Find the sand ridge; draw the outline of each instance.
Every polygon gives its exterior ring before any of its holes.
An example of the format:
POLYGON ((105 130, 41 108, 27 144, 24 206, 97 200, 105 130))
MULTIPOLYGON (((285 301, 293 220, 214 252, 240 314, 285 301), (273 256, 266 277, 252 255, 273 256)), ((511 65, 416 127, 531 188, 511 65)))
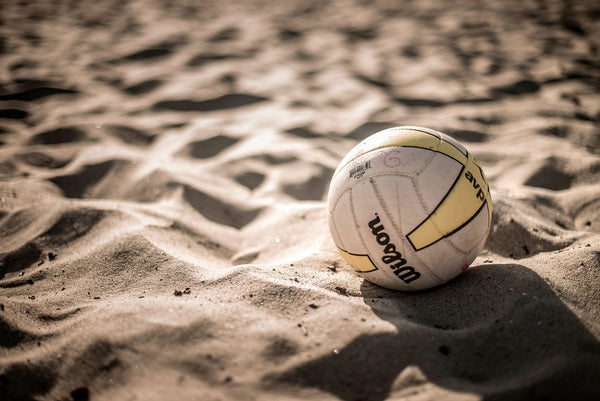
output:
POLYGON ((599 397, 600 368, 600 132, 598 8, 588 2, 471 1, 369 2, 107 1, 94 3, 6 1, 0 7, 0 398, 10 400, 73 400, 156 399, 213 400, 484 400, 593 399, 599 397), (494 211, 492 231, 484 250, 466 274, 439 288, 413 293, 384 290, 357 277, 338 255, 328 232, 325 199, 332 174, 341 159, 361 138, 395 125, 423 125, 448 133, 466 145, 483 167, 491 187, 494 211))

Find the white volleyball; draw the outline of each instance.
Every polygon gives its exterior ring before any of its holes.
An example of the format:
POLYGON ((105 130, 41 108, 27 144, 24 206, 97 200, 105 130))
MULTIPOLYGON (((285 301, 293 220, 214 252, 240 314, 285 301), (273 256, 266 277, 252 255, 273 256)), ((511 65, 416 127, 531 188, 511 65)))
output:
POLYGON ((465 271, 477 256, 485 244, 491 224, 491 197, 483 171, 465 147, 446 134, 428 128, 407 126, 387 129, 374 134, 362 141, 345 156, 334 173, 328 195, 328 213, 330 230, 334 241, 344 259, 365 279, 383 287, 399 290, 417 290, 429 288, 445 283, 465 271))

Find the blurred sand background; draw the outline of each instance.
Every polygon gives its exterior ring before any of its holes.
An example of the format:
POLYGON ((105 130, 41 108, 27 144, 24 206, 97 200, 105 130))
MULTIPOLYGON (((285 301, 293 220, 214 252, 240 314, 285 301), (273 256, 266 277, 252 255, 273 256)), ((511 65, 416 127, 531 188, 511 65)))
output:
POLYGON ((0 1, 0 400, 363 400, 600 400, 600 4, 592 1, 218 1, 0 1), (394 125, 422 125, 449 133, 474 153, 488 176, 494 204, 493 228, 484 251, 465 274, 440 288, 410 294, 386 290, 359 279, 338 255, 328 232, 325 199, 332 173, 344 154, 365 136, 394 125))

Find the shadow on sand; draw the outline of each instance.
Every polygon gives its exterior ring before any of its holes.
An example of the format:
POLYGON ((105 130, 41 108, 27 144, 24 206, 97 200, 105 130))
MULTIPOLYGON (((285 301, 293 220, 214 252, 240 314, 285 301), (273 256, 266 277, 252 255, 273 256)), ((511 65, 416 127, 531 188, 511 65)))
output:
POLYGON ((336 354, 329 354, 284 372, 278 380, 306 387, 316 387, 347 401, 380 401, 397 392, 402 392, 428 382, 452 391, 476 394, 485 400, 529 400, 600 399, 600 344, 578 319, 559 299, 544 280, 531 270, 518 264, 476 266, 446 286, 416 293, 394 292, 377 287, 365 281, 362 286, 363 299, 379 317, 394 324, 396 331, 359 336, 336 354))

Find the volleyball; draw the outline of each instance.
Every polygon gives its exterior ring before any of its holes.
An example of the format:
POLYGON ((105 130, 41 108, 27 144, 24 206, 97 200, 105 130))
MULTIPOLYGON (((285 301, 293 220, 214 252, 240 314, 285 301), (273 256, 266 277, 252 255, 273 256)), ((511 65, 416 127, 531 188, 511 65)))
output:
POLYGON ((424 127, 403 126, 387 129, 373 134, 354 147, 342 160, 333 175, 327 199, 329 229, 335 244, 345 261, 363 278, 382 287, 398 290, 422 290, 443 284, 464 272, 476 258, 486 242, 491 223, 492 203, 488 185, 482 170, 471 153, 455 139, 443 133, 424 127))

